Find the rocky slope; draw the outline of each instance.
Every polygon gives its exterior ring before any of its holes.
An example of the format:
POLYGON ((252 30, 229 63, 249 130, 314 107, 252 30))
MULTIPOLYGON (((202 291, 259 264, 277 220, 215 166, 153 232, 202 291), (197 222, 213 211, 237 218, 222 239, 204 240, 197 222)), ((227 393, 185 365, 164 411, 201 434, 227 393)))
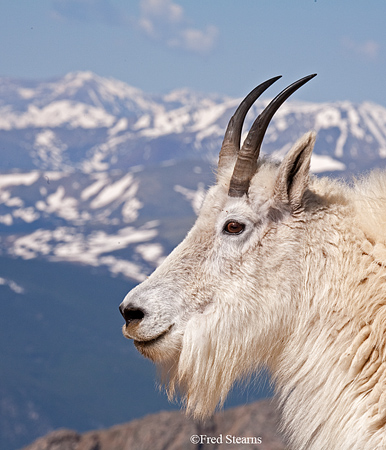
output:
POLYGON ((167 450, 222 449, 237 450, 241 449, 250 450, 285 450, 284 442, 278 431, 278 415, 271 401, 265 400, 248 405, 227 410, 215 414, 213 418, 204 424, 198 423, 188 418, 181 412, 174 411, 155 414, 122 425, 118 425, 106 430, 93 431, 81 434, 71 430, 58 430, 34 442, 22 450, 167 450))

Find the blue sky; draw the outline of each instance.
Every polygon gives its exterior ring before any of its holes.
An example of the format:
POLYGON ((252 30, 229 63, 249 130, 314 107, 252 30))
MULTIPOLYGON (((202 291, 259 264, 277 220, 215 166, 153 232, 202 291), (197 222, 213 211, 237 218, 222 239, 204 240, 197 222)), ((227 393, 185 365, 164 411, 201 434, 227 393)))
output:
POLYGON ((260 82, 281 73, 284 78, 274 86, 278 89, 307 74, 316 72, 319 76, 295 94, 298 99, 313 101, 348 100, 356 102, 371 101, 386 105, 386 2, 382 0, 363 1, 352 0, 39 0, 0 0, 0 76, 36 79, 44 79, 63 75, 70 71, 89 70, 102 76, 113 77, 149 92, 165 93, 171 90, 186 87, 203 92, 215 92, 232 96, 242 96, 260 82))

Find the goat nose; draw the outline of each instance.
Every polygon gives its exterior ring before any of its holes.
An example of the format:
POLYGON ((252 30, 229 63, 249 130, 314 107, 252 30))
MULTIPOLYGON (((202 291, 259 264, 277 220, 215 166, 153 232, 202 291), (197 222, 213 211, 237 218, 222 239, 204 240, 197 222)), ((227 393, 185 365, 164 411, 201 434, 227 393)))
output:
POLYGON ((121 313, 127 324, 138 322, 138 323, 145 317, 145 313, 141 308, 135 307, 129 305, 125 306, 122 303, 119 307, 119 309, 121 313))

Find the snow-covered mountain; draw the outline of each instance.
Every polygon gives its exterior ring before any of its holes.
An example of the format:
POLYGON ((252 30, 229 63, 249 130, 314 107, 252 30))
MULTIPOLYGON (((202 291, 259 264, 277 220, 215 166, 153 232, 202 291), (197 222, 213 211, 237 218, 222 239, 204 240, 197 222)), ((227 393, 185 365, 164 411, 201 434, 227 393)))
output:
POLYGON ((162 194, 156 198, 154 192, 150 192, 146 186, 149 175, 146 171, 139 171, 82 173, 38 171, 2 174, 0 178, 0 243, 3 254, 25 259, 42 258, 52 261, 64 261, 84 264, 96 267, 103 267, 113 274, 125 276, 140 282, 162 259, 165 254, 177 243, 173 237, 166 244, 168 233, 163 229, 170 228, 167 224, 178 216, 194 217, 194 209, 198 199, 204 190, 202 167, 197 164, 193 167, 174 163, 158 169, 151 181, 154 186, 162 186, 162 176, 169 177, 169 183, 164 183, 169 192, 165 195, 165 203, 162 207, 162 194), (185 187, 180 184, 183 180, 172 173, 180 170, 185 176, 185 187), (179 205, 178 211, 171 210, 179 205), (192 175, 186 176, 188 169, 192 175))
POLYGON ((93 74, 87 73, 71 73, 59 80, 41 83, 35 82, 23 83, 19 81, 0 79, 0 140, 4 142, 3 151, 8 155, 6 169, 13 168, 21 169, 66 170, 77 169, 88 172, 126 167, 147 162, 150 158, 154 162, 182 156, 174 153, 176 144, 171 148, 160 148, 164 142, 162 138, 176 135, 183 140, 192 132, 196 134, 206 128, 207 121, 205 117, 208 112, 211 116, 218 105, 224 111, 223 100, 210 99, 184 91, 175 92, 163 97, 146 94, 117 80, 104 79, 93 74), (12 155, 7 154, 12 148, 12 155))
MULTIPOLYGON (((7 171, 11 169, 26 170, 80 170, 87 173, 106 170, 127 168, 136 165, 149 165, 172 159, 201 159, 212 162, 216 160, 226 124, 240 100, 218 95, 207 96, 184 90, 177 90, 163 96, 145 93, 120 81, 100 77, 89 72, 70 73, 62 78, 45 82, 0 79, 0 140, 4 157, 0 163, 0 169, 7 171)), ((374 164, 386 157, 386 109, 380 105, 365 103, 357 105, 349 102, 324 103, 320 104, 288 101, 278 112, 268 130, 263 150, 268 153, 276 151, 280 154, 286 151, 293 140, 307 130, 314 129, 319 133, 315 152, 314 167, 316 171, 332 168, 339 170, 350 165, 350 169, 360 169, 362 165, 374 164)), ((268 100, 259 100, 245 122, 248 126, 266 104, 268 100)))
MULTIPOLYGON (((186 205, 174 213, 181 219, 181 210, 193 217, 206 185, 211 182, 210 168, 217 160, 225 127, 240 100, 217 95, 207 96, 184 90, 174 91, 164 96, 145 93, 120 81, 101 77, 89 72, 70 73, 62 78, 44 82, 0 79, 0 141, 2 156, 0 160, 0 241, 2 253, 26 259, 39 257, 51 260, 76 262, 105 268, 114 274, 120 274, 141 281, 177 242, 174 238, 165 244, 166 223, 177 218, 168 210, 167 202, 186 205), (149 207, 155 203, 163 206, 163 212, 149 207), (163 178, 167 170, 168 180, 163 178)), ((386 109, 378 105, 367 103, 356 105, 349 102, 326 103, 322 104, 289 101, 279 109, 267 131, 262 150, 280 158, 301 134, 313 128, 319 133, 311 167, 314 172, 334 172, 338 175, 384 165, 386 160, 386 109)), ((246 121, 246 129, 269 100, 257 101, 246 121)))

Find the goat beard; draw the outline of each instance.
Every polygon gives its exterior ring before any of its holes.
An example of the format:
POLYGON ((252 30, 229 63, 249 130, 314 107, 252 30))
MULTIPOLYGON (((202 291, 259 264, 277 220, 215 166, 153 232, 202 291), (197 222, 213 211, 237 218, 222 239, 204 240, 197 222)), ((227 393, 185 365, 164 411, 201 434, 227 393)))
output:
POLYGON ((222 406, 235 381, 249 379, 251 375, 257 371, 260 365, 256 363, 259 350, 256 345, 256 328, 249 333, 247 327, 250 320, 245 311, 238 314, 232 313, 232 323, 223 323, 224 311, 214 310, 193 317, 187 324, 184 334, 182 347, 178 358, 173 360, 169 359, 158 364, 161 374, 161 379, 166 388, 169 399, 173 400, 179 395, 188 413, 197 419, 204 419, 212 415, 217 408, 222 406), (243 338, 238 340, 237 336, 243 338))

